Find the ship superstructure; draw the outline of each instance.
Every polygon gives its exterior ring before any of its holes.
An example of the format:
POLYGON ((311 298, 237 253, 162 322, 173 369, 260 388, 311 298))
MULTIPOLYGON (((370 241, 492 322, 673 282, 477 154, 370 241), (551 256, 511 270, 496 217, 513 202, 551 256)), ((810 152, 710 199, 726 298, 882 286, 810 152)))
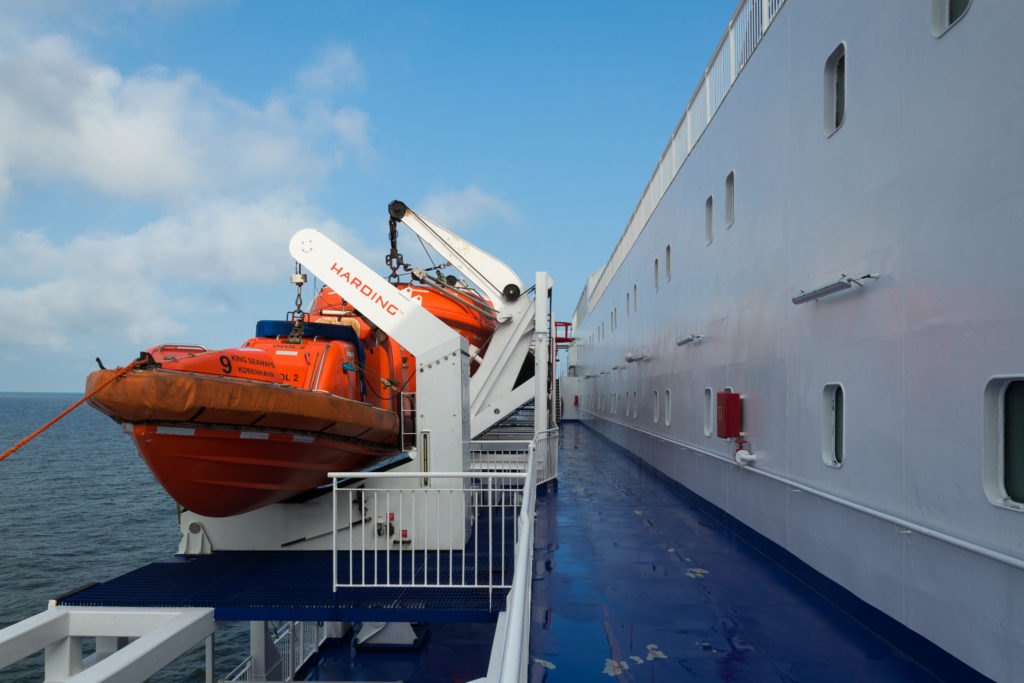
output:
POLYGON ((574 316, 577 344, 560 395, 586 423, 769 542, 780 554, 855 596, 857 603, 886 624, 905 626, 907 643, 920 637, 994 680, 1019 680, 1024 662, 1024 545, 1024 441, 1024 358, 1018 342, 1024 332, 1024 239, 1017 223, 1024 212, 1024 139, 1018 123, 1024 77, 1015 64, 1016 29, 1024 18, 1024 5, 960 1, 896 3, 873 2, 741 2, 609 261, 587 283, 574 316))

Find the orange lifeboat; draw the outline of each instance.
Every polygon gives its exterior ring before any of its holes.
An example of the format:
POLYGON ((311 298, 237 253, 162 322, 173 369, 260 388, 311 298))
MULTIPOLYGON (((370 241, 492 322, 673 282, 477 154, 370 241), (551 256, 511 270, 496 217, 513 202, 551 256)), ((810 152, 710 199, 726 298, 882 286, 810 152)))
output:
MULTIPOLYGON (((329 471, 366 469, 401 451, 395 368, 378 366, 367 372, 368 354, 352 327, 305 323, 300 339, 288 340, 294 324, 282 321, 260 321, 256 336, 239 348, 210 351, 200 346, 166 345, 148 348, 149 365, 132 371, 93 396, 89 403, 122 424, 156 478, 176 501, 198 514, 216 517, 234 515, 287 499, 297 494, 327 484, 329 471)), ((87 392, 102 384, 114 370, 98 370, 88 376, 87 392)))
MULTIPOLYGON (((223 517, 257 509, 329 483, 327 472, 366 470, 401 452, 401 432, 413 430, 411 393, 415 392, 415 360, 410 353, 360 315, 336 293, 325 287, 311 306, 307 321, 298 326, 289 321, 260 321, 254 336, 237 349, 208 350, 201 346, 167 345, 153 347, 142 353, 150 361, 105 387, 88 400, 93 406, 124 425, 142 457, 166 491, 184 507, 204 516, 223 517)), ((467 339, 481 357, 497 322, 488 301, 468 287, 431 283, 427 285, 395 285, 467 339)), ((87 378, 87 392, 101 386, 116 370, 97 370, 87 378)))
MULTIPOLYGON (((473 289, 438 284, 418 285, 407 283, 399 283, 394 286, 409 298, 417 302, 466 339, 472 346, 483 349, 495 330, 496 320, 491 303, 473 289)), ((310 309, 311 319, 326 322, 335 321, 355 326, 366 323, 342 297, 332 290, 324 286, 310 309)))

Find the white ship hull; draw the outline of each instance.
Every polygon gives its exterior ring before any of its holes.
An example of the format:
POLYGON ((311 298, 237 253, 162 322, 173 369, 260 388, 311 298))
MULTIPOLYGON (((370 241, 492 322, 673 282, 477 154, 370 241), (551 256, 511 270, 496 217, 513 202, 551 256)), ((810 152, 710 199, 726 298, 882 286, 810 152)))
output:
POLYGON ((752 7, 768 28, 752 54, 743 55, 753 23, 738 10, 739 24, 722 42, 727 95, 697 94, 606 268, 591 277, 576 313, 572 371, 560 386, 568 417, 578 395, 580 417, 595 429, 890 617, 983 674, 997 680, 1024 680, 1024 512, 1003 487, 1002 392, 1013 378, 1024 378, 1024 129, 1024 77, 1016 53, 1024 4, 976 2, 947 31, 935 26, 930 3, 792 1, 752 7), (735 464, 736 441, 716 436, 714 394, 727 388, 742 395, 743 446, 757 458, 749 467, 735 464), (843 45, 844 119, 830 135, 835 65, 829 59, 843 45), (840 278, 878 274, 838 293, 796 305, 791 299, 840 278), (831 462, 834 447, 832 392, 841 387, 840 467, 831 462), (727 226, 727 178, 733 173, 734 221, 727 226), (709 244, 706 220, 710 196, 712 220, 709 244))

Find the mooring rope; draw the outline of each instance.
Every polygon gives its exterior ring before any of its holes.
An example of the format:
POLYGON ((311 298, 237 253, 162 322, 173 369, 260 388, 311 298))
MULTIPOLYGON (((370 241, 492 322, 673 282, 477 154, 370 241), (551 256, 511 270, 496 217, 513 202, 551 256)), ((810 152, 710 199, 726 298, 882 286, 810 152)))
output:
POLYGON ((87 400, 110 384, 124 376, 128 372, 137 367, 151 362, 151 359, 144 359, 140 358, 126 366, 117 370, 114 375, 102 384, 94 389, 61 413, 34 432, 20 441, 14 446, 3 453, 0 457, 0 462, 18 450, 64 417, 87 400))

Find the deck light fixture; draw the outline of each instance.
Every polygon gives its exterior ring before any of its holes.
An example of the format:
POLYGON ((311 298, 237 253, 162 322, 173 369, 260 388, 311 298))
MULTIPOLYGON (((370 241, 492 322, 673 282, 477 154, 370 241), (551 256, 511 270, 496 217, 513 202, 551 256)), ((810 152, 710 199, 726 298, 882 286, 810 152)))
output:
POLYGON ((687 337, 678 340, 676 343, 677 346, 684 346, 699 340, 704 336, 696 334, 692 334, 687 337))
POLYGON ((801 293, 791 299, 793 304, 801 304, 812 300, 816 300, 851 288, 853 284, 863 287, 861 280, 870 279, 878 279, 879 274, 867 274, 858 278, 850 277, 844 274, 838 280, 814 289, 810 291, 805 291, 801 290, 801 293))
POLYGON ((625 357, 626 362, 629 363, 640 361, 644 361, 651 360, 652 356, 645 354, 639 354, 627 353, 625 357))

